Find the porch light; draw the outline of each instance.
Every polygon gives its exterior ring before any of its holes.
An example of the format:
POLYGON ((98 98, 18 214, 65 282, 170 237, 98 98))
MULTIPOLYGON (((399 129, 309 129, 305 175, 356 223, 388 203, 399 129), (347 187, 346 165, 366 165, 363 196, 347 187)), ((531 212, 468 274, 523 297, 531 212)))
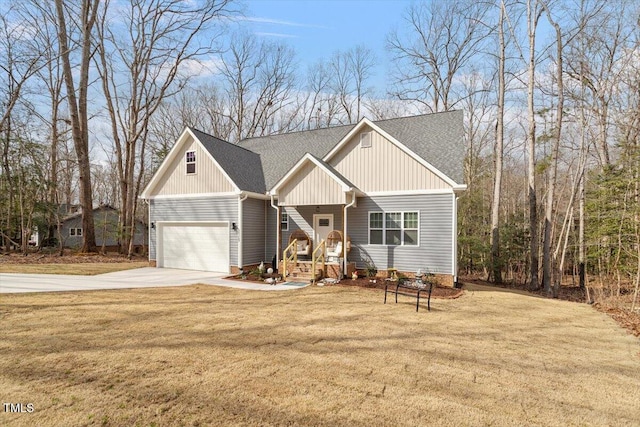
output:
POLYGON ((237 226, 236 222, 233 222, 232 225, 232 229, 235 231, 237 231, 237 226))

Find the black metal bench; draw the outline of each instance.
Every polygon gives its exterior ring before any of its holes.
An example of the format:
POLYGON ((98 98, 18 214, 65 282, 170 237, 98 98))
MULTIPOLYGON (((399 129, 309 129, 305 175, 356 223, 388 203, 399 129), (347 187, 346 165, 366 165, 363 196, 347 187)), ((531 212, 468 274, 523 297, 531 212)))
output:
POLYGON ((398 280, 397 282, 388 280, 385 286, 385 295, 384 302, 386 305, 387 297, 387 293, 395 293, 395 302, 398 303, 398 294, 402 295, 414 297, 416 298, 416 312, 419 308, 420 296, 422 292, 428 291, 428 298, 427 303, 428 311, 430 311, 430 301, 433 285, 434 284, 430 281, 425 282, 419 279, 415 280, 407 281, 398 280), (407 292, 410 290, 415 292, 407 292), (390 287, 395 289, 389 289, 390 287))

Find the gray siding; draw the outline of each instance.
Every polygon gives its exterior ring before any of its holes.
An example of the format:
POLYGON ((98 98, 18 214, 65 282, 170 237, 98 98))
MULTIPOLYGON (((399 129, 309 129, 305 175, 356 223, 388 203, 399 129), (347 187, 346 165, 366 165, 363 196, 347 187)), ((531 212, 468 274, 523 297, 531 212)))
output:
POLYGON ((266 201, 252 198, 248 198, 242 202, 243 221, 242 222, 243 230, 241 230, 243 238, 243 244, 242 248, 243 254, 243 264, 247 265, 259 263, 262 261, 267 262, 271 262, 271 258, 267 259, 265 255, 265 217, 266 201))
POLYGON ((266 233, 265 240, 266 238, 265 247, 265 257, 267 262, 271 263, 276 252, 277 232, 276 216, 277 212, 271 205, 269 199, 266 202, 267 207, 266 214, 266 233))
MULTIPOLYGON (((230 196, 228 197, 213 197, 193 198, 171 199, 154 199, 150 200, 150 222, 167 221, 219 221, 238 222, 238 196, 230 196)), ((230 250, 230 261, 231 265, 237 265, 238 257, 238 245, 239 233, 233 230, 229 226, 230 240, 229 246, 230 250)), ((156 229, 150 229, 149 260, 156 260, 156 229)))
POLYGON ((348 233, 352 240, 352 249, 348 257, 349 261, 356 262, 359 269, 365 267, 367 260, 372 260, 379 270, 394 267, 402 271, 414 272, 419 268, 428 268, 432 273, 452 274, 453 264, 453 208, 454 194, 434 194, 432 195, 393 196, 363 197, 357 199, 357 207, 348 209, 348 233), (373 211, 382 211, 391 212, 419 210, 419 246, 394 246, 368 245, 368 212, 373 211))
MULTIPOLYGON (((312 239, 314 239, 313 222, 313 214, 333 214, 334 218, 333 229, 343 231, 342 205, 321 205, 317 211, 315 206, 306 206, 288 207, 284 208, 289 216, 289 230, 281 232, 283 240, 282 245, 283 250, 288 244, 290 234, 295 230, 300 229, 304 230, 312 239)), ((314 250, 318 242, 313 240, 314 250)))
MULTIPOLYGON (((117 246, 120 242, 120 237, 118 231, 119 213, 114 210, 110 210, 96 209, 93 214, 94 218, 94 226, 96 242, 96 247, 107 246, 117 246)), ((70 236, 70 228, 82 228, 82 217, 79 215, 65 221, 62 225, 61 230, 61 237, 64 247, 73 248, 78 248, 82 246, 83 236, 70 236)), ((147 244, 147 232, 146 227, 142 222, 137 222, 134 240, 134 245, 141 246, 147 244)))

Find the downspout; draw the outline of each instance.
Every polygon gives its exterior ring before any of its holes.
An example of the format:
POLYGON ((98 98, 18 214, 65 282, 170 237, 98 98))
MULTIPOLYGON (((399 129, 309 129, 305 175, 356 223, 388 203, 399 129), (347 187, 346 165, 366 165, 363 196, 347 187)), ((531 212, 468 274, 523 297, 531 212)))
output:
POLYGON ((278 268, 280 259, 279 257, 280 251, 280 247, 281 243, 279 237, 279 233, 280 219, 278 213, 278 206, 274 204, 274 195, 270 194, 271 199, 270 200, 271 207, 275 209, 276 211, 276 266, 273 266, 274 271, 278 268))
POLYGON ((150 263, 151 235, 151 214, 150 203, 149 199, 141 199, 146 203, 148 212, 147 233, 147 242, 148 260, 150 263))
POLYGON ((453 269, 452 273, 453 277, 453 286, 456 287, 457 283, 457 214, 458 200, 459 198, 454 191, 453 196, 453 220, 452 228, 453 232, 452 241, 452 265, 453 269))
POLYGON ((347 249, 347 241, 348 243, 347 236, 347 209, 355 205, 356 199, 356 192, 354 189, 352 192, 352 201, 344 207, 343 230, 343 240, 344 238, 343 245, 343 275, 347 275, 347 266, 348 262, 347 257, 348 252, 347 249))
POLYGON ((248 194, 240 191, 238 202, 238 231, 237 229, 238 237, 238 255, 237 264, 239 269, 243 269, 243 206, 243 202, 248 198, 248 194))

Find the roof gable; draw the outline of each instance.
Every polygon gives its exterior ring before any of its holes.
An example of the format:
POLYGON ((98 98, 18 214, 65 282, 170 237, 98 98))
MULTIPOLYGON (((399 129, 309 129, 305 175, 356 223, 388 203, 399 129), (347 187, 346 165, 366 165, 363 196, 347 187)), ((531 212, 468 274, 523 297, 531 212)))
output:
MULTIPOLYGON (((191 128, 186 128, 163 161, 151 180, 140 195, 141 198, 151 198, 158 189, 162 187, 175 171, 176 163, 181 161, 181 154, 187 148, 189 143, 193 146, 199 147, 208 160, 212 162, 215 167, 214 171, 219 172, 218 179, 222 181, 224 187, 228 190, 239 192, 239 189, 235 182, 231 179, 225 169, 222 168, 217 158, 224 160, 225 155, 215 156, 211 153, 215 144, 208 140, 203 144, 197 134, 191 128)), ((201 182, 204 181, 200 178, 200 184, 209 184, 201 182)), ((220 140, 220 143, 228 144, 220 140)), ((194 174, 193 178, 198 176, 194 174)))

